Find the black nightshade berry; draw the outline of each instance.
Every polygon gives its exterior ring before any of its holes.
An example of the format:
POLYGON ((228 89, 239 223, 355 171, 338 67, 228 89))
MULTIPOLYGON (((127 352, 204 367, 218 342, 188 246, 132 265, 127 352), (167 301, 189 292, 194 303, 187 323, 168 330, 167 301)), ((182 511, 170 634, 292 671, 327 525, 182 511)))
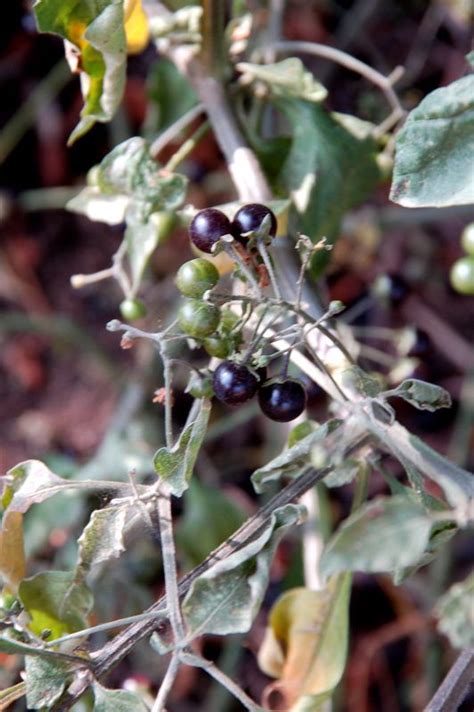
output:
POLYGON ((277 225, 277 221, 273 212, 267 206, 257 203, 245 205, 239 209, 235 215, 232 224, 232 235, 241 241, 245 241, 245 237, 242 237, 243 234, 252 231, 258 230, 262 222, 267 215, 270 216, 270 222, 271 222, 269 234, 273 237, 276 235, 277 225))
POLYGON ((240 365, 230 361, 224 361, 215 370, 213 376, 213 388, 217 399, 229 405, 237 405, 251 399, 255 394, 258 388, 259 382, 255 375, 244 365, 240 365))
POLYGON ((189 236, 194 245, 203 252, 211 253, 214 245, 221 237, 227 234, 231 234, 231 225, 229 220, 225 214, 219 210, 214 208, 207 208, 197 213, 191 222, 189 229, 189 236))
POLYGON ((280 422, 287 422, 292 420, 302 413, 306 405, 306 393, 304 388, 299 381, 292 379, 286 379, 282 381, 276 381, 272 380, 263 385, 259 390, 258 396, 260 408, 265 415, 271 419, 280 422))

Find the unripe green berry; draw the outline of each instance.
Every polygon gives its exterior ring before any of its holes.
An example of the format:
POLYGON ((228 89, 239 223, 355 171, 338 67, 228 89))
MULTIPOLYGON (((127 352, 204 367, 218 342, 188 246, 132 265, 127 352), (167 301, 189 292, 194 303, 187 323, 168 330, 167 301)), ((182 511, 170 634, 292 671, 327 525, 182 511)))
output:
POLYGON ((215 336, 211 336, 204 339, 203 345, 208 354, 213 357, 224 359, 228 357, 232 353, 234 345, 232 339, 215 336))
POLYGON ((456 261, 452 267, 450 273, 450 278, 451 284, 455 290, 461 294, 469 296, 474 296, 474 256, 467 256, 456 261))
POLYGON ((461 243, 463 250, 469 255, 474 256, 474 222, 467 225, 464 229, 462 234, 461 243))
POLYGON ((183 332, 196 339, 202 339, 214 333, 219 325, 220 311, 218 307, 198 299, 189 299, 184 302, 178 311, 177 317, 179 325, 183 332))
POLYGON ((180 268, 176 276, 176 284, 181 293, 185 296, 193 298, 197 298, 202 297, 205 292, 213 288, 217 283, 219 279, 219 274, 217 269, 210 261, 203 258, 197 258, 184 263, 180 268))
POLYGON ((147 312, 146 306, 141 300, 137 299, 126 299, 120 303, 120 311, 123 318, 128 321, 133 321, 141 318, 145 316, 147 312))

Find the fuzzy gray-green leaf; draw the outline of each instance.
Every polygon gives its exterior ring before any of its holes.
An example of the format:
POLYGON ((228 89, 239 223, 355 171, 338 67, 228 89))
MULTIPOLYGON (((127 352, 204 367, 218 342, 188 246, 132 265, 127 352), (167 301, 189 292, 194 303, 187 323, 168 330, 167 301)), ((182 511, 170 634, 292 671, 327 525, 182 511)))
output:
POLYGON ((147 712, 148 708, 138 695, 125 690, 119 690, 109 689, 104 687, 96 681, 93 683, 94 699, 94 712, 147 712))
POLYGON ((175 446, 171 448, 163 447, 158 450, 154 457, 154 466, 157 474, 167 482, 172 493, 176 496, 181 496, 188 486, 198 454, 206 433, 212 403, 207 399, 200 399, 197 414, 193 421, 184 428, 175 446))
POLYGON ((333 433, 343 422, 335 419, 327 422, 315 428, 315 430, 292 446, 286 449, 279 455, 264 466, 258 469, 253 473, 251 478, 254 488, 257 493, 263 492, 270 482, 278 481, 282 477, 294 477, 301 473, 303 469, 309 465, 312 451, 316 446, 322 444, 329 434, 333 433))
POLYGON ((450 588, 438 602, 435 612, 438 618, 438 629, 447 636, 454 647, 459 648, 474 648, 474 573, 471 573, 465 580, 455 584, 450 588))
POLYGON ((215 564, 207 571, 194 580, 183 602, 182 610, 189 630, 194 637, 207 633, 221 635, 248 631, 259 608, 268 582, 268 572, 277 542, 286 529, 299 522, 302 512, 301 507, 290 504, 274 511, 269 521, 254 540, 215 564))
POLYGON ((327 544, 321 560, 321 573, 326 576, 342 571, 387 572, 415 564, 422 556, 428 544, 433 523, 432 519, 421 506, 401 495, 388 498, 379 498, 363 506, 345 520, 327 544))
POLYGON ((470 74, 445 87, 434 90, 410 113, 403 129, 397 134, 394 173, 390 199, 406 207, 441 207, 474 203, 474 182, 472 174, 474 147, 474 75, 470 74))

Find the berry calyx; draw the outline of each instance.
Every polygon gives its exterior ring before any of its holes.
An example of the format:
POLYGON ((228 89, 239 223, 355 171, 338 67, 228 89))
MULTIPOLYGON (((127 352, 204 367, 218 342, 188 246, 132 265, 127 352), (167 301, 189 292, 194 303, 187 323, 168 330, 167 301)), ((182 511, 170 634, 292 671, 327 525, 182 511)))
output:
POLYGON ((215 208, 208 208, 198 212, 192 220, 189 229, 189 236, 194 245, 200 250, 207 253, 211 253, 214 245, 226 234, 231 234, 231 225, 229 220, 223 212, 215 208))
POLYGON ((264 219, 268 216, 270 217, 270 224, 269 235, 273 237, 276 235, 277 225, 277 221, 275 215, 269 208, 261 204, 256 203, 245 205, 236 212, 232 224, 232 233, 235 238, 242 242, 246 242, 247 238, 242 236, 246 233, 258 230, 261 226, 264 219))
POLYGON ((205 292, 213 288, 217 283, 219 279, 219 274, 216 268, 209 260, 202 258, 197 258, 184 263, 179 269, 176 276, 176 284, 179 290, 184 296, 192 298, 198 298, 203 296, 205 292))
POLYGON ((300 382, 294 379, 274 380, 267 381, 259 390, 258 397, 260 407, 263 413, 272 420, 279 422, 289 422, 301 414, 305 408, 306 404, 306 393, 304 388, 300 382))
POLYGON ((213 376, 213 388, 217 399, 229 405, 237 405, 245 402, 251 399, 256 393, 259 383, 256 377, 245 365, 241 365, 231 361, 224 361, 215 370, 213 376))
POLYGON ((468 296, 474 296, 474 256, 467 256, 456 261, 452 267, 450 273, 450 281, 453 288, 461 294, 468 296))
POLYGON ((184 302, 178 311, 177 319, 179 325, 183 332, 196 339, 204 338, 214 333, 218 327, 220 316, 220 310, 216 306, 200 300, 194 299, 189 299, 184 302))
POLYGON ((133 321, 139 319, 143 317, 147 314, 147 310, 145 304, 141 300, 137 299, 124 299, 120 304, 120 311, 123 318, 128 321, 133 321))

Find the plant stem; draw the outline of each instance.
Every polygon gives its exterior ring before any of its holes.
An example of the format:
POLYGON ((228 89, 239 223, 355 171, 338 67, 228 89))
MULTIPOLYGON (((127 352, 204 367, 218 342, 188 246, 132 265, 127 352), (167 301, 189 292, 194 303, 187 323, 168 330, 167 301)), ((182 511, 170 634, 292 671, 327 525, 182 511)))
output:
POLYGON ((188 111, 168 128, 163 131, 151 145, 150 150, 151 155, 156 158, 166 145, 178 137, 180 133, 184 130, 205 111, 205 107, 201 102, 188 111))
POLYGON ((268 273, 274 294, 277 300, 281 300, 281 294, 271 260, 266 246, 263 240, 258 240, 258 249, 268 273))
POLYGON ((170 662, 160 687, 152 708, 150 712, 162 712, 168 696, 171 691, 174 682, 180 666, 180 661, 178 653, 174 653, 171 658, 170 662))
POLYGON ((245 708, 251 712, 258 712, 262 708, 258 705, 229 677, 213 663, 208 664, 203 668, 207 673, 229 691, 245 708))
POLYGON ((191 153, 209 129, 210 125, 208 121, 204 121, 196 130, 190 138, 185 141, 182 145, 173 155, 165 165, 163 169, 170 172, 174 172, 179 164, 191 153))
POLYGON ((278 53, 304 53, 330 60, 341 65, 354 72, 358 73, 381 90, 392 110, 390 115, 379 128, 379 132, 385 132, 405 116, 405 112, 392 86, 403 72, 402 67, 398 68, 387 77, 368 65, 349 54, 333 47, 317 43, 298 41, 281 41, 268 45, 278 53))
POLYGON ((202 47, 200 57, 201 64, 207 73, 211 76, 218 78, 225 74, 227 58, 224 48, 224 3, 220 0, 203 0, 202 37, 202 47))
POLYGON ((45 644, 46 648, 58 645, 64 642, 68 642, 72 640, 87 637, 93 634, 106 631, 111 630, 133 624, 140 621, 153 619, 157 617, 161 618, 167 615, 167 611, 161 612, 148 611, 143 613, 96 625, 55 639, 45 644))
POLYGON ((162 554, 166 593, 169 611, 169 617, 174 637, 175 643, 179 643, 185 636, 184 625, 180 608, 177 579, 176 556, 173 529, 171 502, 171 497, 168 492, 158 495, 158 509, 160 528, 162 554))
POLYGON ((255 296, 258 300, 262 300, 262 293, 258 284, 254 276, 251 271, 247 266, 238 251, 233 244, 224 242, 225 247, 224 248, 225 252, 237 263, 241 271, 251 286, 255 296))

